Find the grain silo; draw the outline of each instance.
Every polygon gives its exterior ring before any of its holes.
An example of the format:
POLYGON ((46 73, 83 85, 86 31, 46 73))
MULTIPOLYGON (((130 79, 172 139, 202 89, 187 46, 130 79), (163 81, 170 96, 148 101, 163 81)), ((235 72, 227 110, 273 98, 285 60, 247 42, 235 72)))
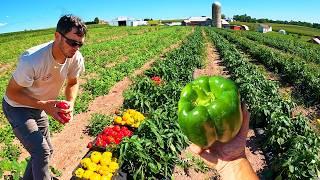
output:
POLYGON ((214 2, 212 5, 212 26, 219 28, 221 28, 221 4, 218 2, 214 2))

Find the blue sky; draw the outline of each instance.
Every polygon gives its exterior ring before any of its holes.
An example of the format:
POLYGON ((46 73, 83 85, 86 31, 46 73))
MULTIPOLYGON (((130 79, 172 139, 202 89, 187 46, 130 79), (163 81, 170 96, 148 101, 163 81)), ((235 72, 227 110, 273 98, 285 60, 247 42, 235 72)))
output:
MULTIPOLYGON (((111 20, 119 16, 126 16, 136 18, 171 19, 174 18, 187 18, 191 16, 199 16, 204 15, 211 16, 211 4, 216 1, 206 0, 117 0, 79 0, 75 1, 61 0, 0 0, 0 33, 55 27, 60 16, 67 13, 71 13, 79 16, 86 21, 92 21, 96 17, 106 20, 111 20)), ((289 20, 313 22, 320 23, 320 0, 245 0, 219 0, 222 5, 222 13, 229 17, 236 15, 246 14, 257 18, 266 18, 276 20, 289 20)))

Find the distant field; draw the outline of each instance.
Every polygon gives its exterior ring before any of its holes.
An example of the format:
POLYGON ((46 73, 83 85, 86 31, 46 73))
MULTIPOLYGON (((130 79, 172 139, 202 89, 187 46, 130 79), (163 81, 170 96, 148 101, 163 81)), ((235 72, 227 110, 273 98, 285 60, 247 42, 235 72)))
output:
MULTIPOLYGON (((106 26, 90 26, 86 40, 86 44, 80 49, 85 59, 86 72, 80 77, 80 92, 75 103, 74 114, 91 111, 89 115, 99 111, 89 107, 96 98, 104 96, 108 94, 114 96, 113 91, 109 92, 115 84, 127 77, 131 79, 132 83, 124 93, 123 105, 119 114, 124 117, 123 110, 130 109, 140 112, 147 116, 144 122, 139 121, 133 137, 128 137, 118 145, 107 146, 116 159, 120 159, 118 166, 120 171, 127 173, 128 179, 143 179, 147 177, 151 179, 170 179, 174 177, 173 167, 178 163, 179 154, 187 145, 187 140, 178 125, 178 102, 183 86, 193 80, 194 70, 204 65, 210 51, 222 60, 224 67, 218 65, 207 71, 211 74, 214 68, 225 68, 229 76, 237 85, 241 99, 248 107, 251 116, 250 123, 253 128, 261 128, 265 132, 263 138, 256 142, 264 152, 270 152, 271 156, 267 157, 270 165, 266 173, 257 172, 261 179, 319 179, 320 161, 320 122, 320 112, 317 108, 320 104, 320 46, 300 41, 302 36, 290 32, 291 35, 281 35, 275 31, 267 34, 254 32, 256 24, 248 24, 253 31, 237 31, 207 27, 173 26, 114 27, 106 26), (156 61, 140 77, 133 78, 133 73, 152 60, 156 61), (157 76, 162 82, 158 85, 152 78, 157 76)), ((0 96, 3 96, 12 72, 16 65, 20 54, 29 47, 52 40, 54 29, 43 30, 0 35, 0 96)), ((114 102, 106 100, 101 105, 104 113, 109 112, 111 116, 96 114, 91 117, 87 116, 82 120, 88 120, 87 124, 78 125, 81 133, 71 137, 77 146, 68 144, 68 148, 62 149, 64 154, 54 160, 60 164, 57 171, 64 175, 58 178, 68 176, 66 167, 75 168, 80 162, 74 161, 66 163, 63 158, 69 157, 74 160, 86 153, 79 148, 87 146, 82 141, 87 134, 82 128, 87 128, 98 133, 106 126, 103 121, 115 127, 114 102)), ((16 162, 20 155, 20 148, 12 145, 15 137, 11 127, 5 117, 0 104, 0 180, 3 172, 17 172, 21 166, 22 172, 26 165, 16 162)), ((67 129, 62 132, 63 126, 53 119, 50 123, 51 132, 55 133, 55 138, 76 133, 67 129)), ((295 32, 302 31, 305 36, 310 38, 310 28, 295 26, 295 32)), ((190 160, 181 159, 182 168, 190 168, 193 164, 184 164, 190 160)), ((56 142, 57 147, 62 147, 68 140, 56 142)), ((284 26, 272 25, 276 30, 284 26)), ((206 92, 208 86, 198 92, 206 92)), ((203 168, 203 164, 196 163, 199 167, 203 168)), ((315 32, 320 30, 311 29, 315 32)), ((98 139, 95 135, 91 137, 98 139)))
MULTIPOLYGON (((280 29, 284 29, 286 32, 296 34, 296 36, 303 39, 303 40, 307 40, 311 38, 310 37, 317 35, 319 36, 320 34, 320 29, 306 27, 302 26, 292 25, 282 24, 268 23, 264 23, 272 26, 273 31, 279 31, 280 29)), ((230 24, 238 24, 238 25, 242 24, 247 25, 250 29, 251 30, 256 31, 260 23, 255 23, 239 22, 235 21, 237 22, 233 22, 230 24)))

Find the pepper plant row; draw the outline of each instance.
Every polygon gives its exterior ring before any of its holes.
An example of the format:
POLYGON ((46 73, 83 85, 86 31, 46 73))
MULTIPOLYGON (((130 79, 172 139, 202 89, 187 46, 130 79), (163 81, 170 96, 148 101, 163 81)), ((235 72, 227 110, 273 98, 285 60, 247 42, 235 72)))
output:
MULTIPOLYGON (((182 30, 171 28, 166 29, 166 28, 153 27, 137 28, 107 28, 99 26, 96 28, 89 29, 88 40, 88 45, 83 48, 83 54, 86 58, 87 52, 94 51, 97 44, 106 44, 98 41, 106 41, 106 39, 110 39, 112 34, 115 34, 115 31, 121 35, 122 41, 132 42, 125 39, 135 40, 131 43, 135 43, 135 48, 144 48, 143 50, 137 49, 135 50, 131 48, 130 51, 123 51, 126 55, 131 57, 128 61, 107 69, 103 66, 100 66, 100 73, 96 73, 99 79, 102 73, 107 76, 108 88, 98 90, 101 92, 108 93, 110 87, 125 76, 129 75, 134 70, 142 65, 147 60, 154 56, 159 55, 162 50, 182 39, 192 30, 187 28, 182 30), (159 45, 155 42, 149 43, 145 40, 152 37, 157 39, 159 45), (136 44, 140 43, 145 43, 140 46, 136 44), (94 41, 96 44, 92 44, 94 41)), ((19 148, 15 145, 11 144, 14 138, 10 125, 7 124, 1 109, 0 112, 0 138, 1 150, 0 157, 1 161, 0 163, 5 164, 5 166, 0 166, 0 172, 7 171, 16 172, 16 174, 20 174, 25 166, 26 165, 20 167, 20 163, 17 162, 20 152, 19 148)), ((30 35, 26 35, 29 38, 26 38, 28 43, 18 43, 25 45, 20 47, 20 45, 16 48, 9 48, 14 44, 15 38, 5 37, 1 37, 8 40, 0 45, 0 48, 12 49, 16 50, 10 54, 6 61, 1 61, 0 64, 15 60, 16 61, 19 52, 30 46, 48 41, 52 35, 53 30, 49 29, 40 33, 39 36, 30 35)), ((82 112, 86 110, 89 102, 96 96, 100 94, 92 94, 97 91, 91 91, 86 88, 87 87, 99 89, 99 84, 95 84, 98 86, 91 86, 95 83, 81 85, 82 91, 78 98, 75 109, 76 113, 82 112)), ((0 93, 4 93, 6 85, 11 75, 11 72, 7 71, 0 74, 0 93)), ((120 47, 124 49, 130 47, 133 44, 125 44, 120 47)), ((50 123, 50 129, 54 126, 58 125, 55 120, 50 123)), ((120 39, 108 41, 111 45, 115 41, 120 42, 120 39)), ((6 53, 1 52, 0 57, 6 57, 6 53)), ((25 34, 18 34, 12 35, 20 37, 25 34)), ((88 63, 86 68, 91 69, 90 63, 88 63)), ((94 58, 92 60, 94 65, 94 58)), ((94 57, 99 58, 99 56, 94 57)))
POLYGON ((278 86, 273 82, 265 79, 257 67, 249 62, 242 54, 238 52, 234 45, 231 44, 215 32, 217 30, 206 30, 212 41, 217 48, 226 66, 231 74, 231 78, 238 84, 242 98, 249 106, 250 111, 252 115, 251 118, 255 120, 256 124, 263 125, 266 133, 265 149, 273 153, 271 165, 272 174, 272 178, 281 177, 285 179, 309 179, 319 177, 320 161, 320 139, 309 125, 308 120, 304 116, 292 117, 290 116, 293 103, 281 99, 278 93, 278 86))
POLYGON ((268 46, 282 50, 285 52, 293 54, 298 56, 304 60, 308 62, 313 62, 319 64, 320 64, 320 48, 315 46, 312 44, 304 42, 298 41, 296 39, 283 37, 283 35, 266 35, 261 33, 255 32, 249 32, 241 31, 240 34, 252 40, 257 42, 262 43, 268 46))
POLYGON ((140 126, 135 132, 133 136, 129 139, 123 140, 117 152, 120 154, 119 159, 122 165, 121 170, 127 173, 129 179, 170 179, 173 172, 174 165, 181 161, 178 157, 181 151, 186 148, 188 143, 187 139, 181 131, 177 122, 177 106, 181 91, 185 84, 192 80, 192 74, 195 68, 199 68, 202 64, 204 46, 200 29, 196 29, 194 33, 188 37, 181 47, 167 54, 164 60, 156 62, 151 69, 146 71, 145 74, 136 78, 132 86, 125 94, 124 108, 133 108, 147 115, 147 119, 140 126))
POLYGON ((134 42, 137 43, 133 46, 136 48, 129 48, 125 49, 122 53, 128 58, 125 62, 119 63, 112 67, 105 67, 103 62, 100 64, 90 60, 87 64, 88 72, 91 69, 95 69, 95 76, 89 79, 81 88, 83 88, 82 94, 77 98, 77 102, 75 108, 76 113, 82 112, 87 110, 87 106, 92 99, 98 96, 104 95, 108 93, 111 87, 117 82, 121 80, 125 77, 131 74, 135 69, 140 68, 144 64, 150 59, 156 56, 159 56, 161 52, 162 52, 171 45, 176 43, 180 40, 185 38, 191 29, 184 29, 180 30, 175 28, 169 28, 162 31, 155 33, 149 33, 143 36, 136 37, 134 42))
POLYGON ((319 103, 320 95, 320 86, 317 84, 320 84, 320 65, 312 63, 307 63, 298 57, 283 53, 277 50, 269 48, 256 42, 250 40, 230 32, 215 29, 215 31, 222 35, 231 42, 236 44, 238 48, 239 48, 248 53, 254 58, 263 64, 269 69, 281 73, 283 80, 293 85, 297 86, 299 90, 304 93, 299 93, 307 100, 306 103, 311 104, 319 103))
MULTIPOLYGON (((88 36, 86 40, 86 45, 81 50, 85 58, 88 72, 96 72, 90 68, 94 66, 89 63, 94 64, 97 59, 102 59, 106 61, 109 59, 101 58, 98 52, 103 52, 107 51, 111 53, 109 60, 111 59, 115 62, 119 61, 123 56, 121 56, 122 51, 119 53, 115 53, 114 49, 123 49, 130 48, 134 42, 139 43, 141 42, 135 40, 155 31, 159 33, 158 31, 166 28, 152 27, 120 27, 120 28, 100 26, 94 28, 89 26, 88 36), (122 37, 115 40, 111 40, 115 34, 122 37), (103 49, 99 49, 96 47, 106 47, 103 49), (89 55, 91 51, 94 56, 89 55), (120 44, 121 41, 126 42, 120 44), (108 45, 113 43, 113 46, 108 45), (131 38, 135 36, 135 39, 131 38)), ((42 31, 38 34, 33 32, 18 33, 1 37, 4 41, 0 45, 0 49, 6 49, 6 51, 0 51, 0 67, 3 63, 5 67, 9 67, 0 72, 0 94, 4 94, 6 86, 11 76, 11 72, 13 69, 18 59, 18 55, 31 46, 46 42, 51 40, 54 32, 52 29, 42 31), (20 37, 23 37, 26 36, 26 38, 22 38, 23 42, 16 40, 20 37), (11 48, 14 46, 16 48, 11 48)), ((0 104, 0 123, 5 122, 1 106, 0 104)), ((90 96, 88 93, 84 93, 84 102, 89 102, 90 96)), ((102 69, 101 62, 99 68, 102 69)), ((129 53, 127 50, 125 53, 129 53)))

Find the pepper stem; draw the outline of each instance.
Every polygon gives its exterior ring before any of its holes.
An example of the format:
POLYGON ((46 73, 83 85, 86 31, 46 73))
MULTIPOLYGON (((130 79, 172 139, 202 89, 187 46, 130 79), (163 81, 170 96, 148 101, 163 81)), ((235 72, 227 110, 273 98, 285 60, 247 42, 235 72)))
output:
POLYGON ((207 92, 203 90, 204 89, 199 86, 200 85, 195 85, 194 84, 193 89, 196 93, 198 97, 197 98, 195 102, 194 103, 195 106, 201 105, 202 106, 208 106, 211 102, 215 100, 215 97, 213 93, 211 92, 207 92))

